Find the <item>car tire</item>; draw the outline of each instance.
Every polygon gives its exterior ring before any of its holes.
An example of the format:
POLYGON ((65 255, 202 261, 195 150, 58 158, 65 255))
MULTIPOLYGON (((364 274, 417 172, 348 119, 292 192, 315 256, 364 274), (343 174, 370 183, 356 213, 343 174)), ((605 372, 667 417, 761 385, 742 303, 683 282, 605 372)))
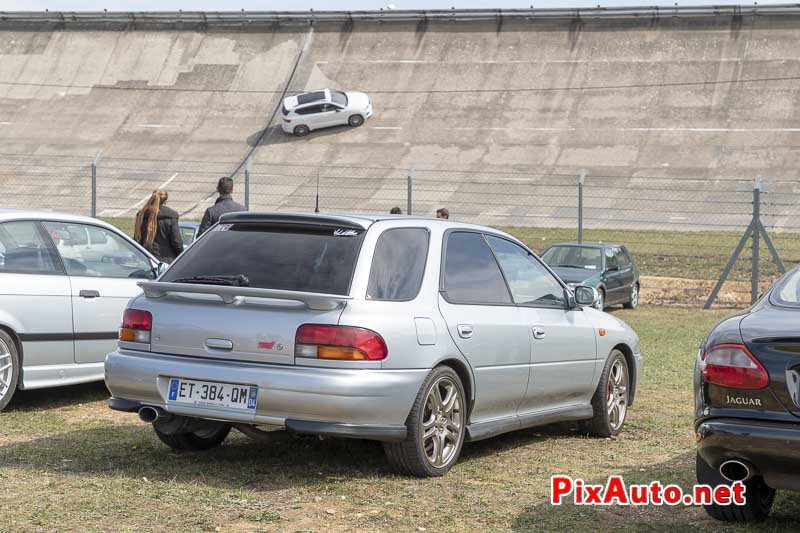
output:
POLYGON ((16 343, 5 331, 0 330, 0 412, 9 404, 17 389, 19 381, 20 371, 20 361, 16 343))
POLYGON ((227 437, 231 430, 231 425, 227 424, 219 424, 219 425, 204 431, 170 434, 163 433, 154 424, 153 428, 160 441, 176 451, 203 451, 218 447, 227 437))
POLYGON ((466 430, 466 415, 467 403, 462 382, 456 372, 451 367, 441 366, 434 369, 426 379, 417 395, 406 422, 407 436, 403 441, 384 443, 384 449, 389 463, 398 473, 419 477, 436 477, 444 475, 458 461, 464 441, 466 430))
POLYGON ((619 434, 625 422, 630 395, 630 370, 626 358, 621 351, 614 349, 609 356, 600 378, 598 386, 591 400, 594 415, 592 419, 584 422, 582 429, 591 436, 608 438, 619 434))
MULTIPOLYGON (((746 505, 723 505, 713 504, 704 506, 708 515, 717 520, 736 523, 749 523, 763 521, 770 514, 776 491, 766 485, 761 477, 754 477, 744 483, 746 488, 746 505)), ((720 473, 709 465, 698 453, 696 459, 696 477, 698 483, 715 487, 721 485, 729 485, 730 483, 722 477, 720 473)))
POLYGON ((298 137, 303 137, 307 135, 310 131, 309 127, 305 125, 297 125, 293 130, 294 135, 298 137))
POLYGON ((639 282, 632 284, 630 297, 628 302, 624 304, 624 308, 629 309, 634 309, 638 307, 639 299, 639 282))
POLYGON ((351 115, 348 119, 348 124, 352 127, 357 127, 361 126, 364 122, 364 117, 358 114, 354 115, 351 115))
POLYGON ((606 296, 605 291, 602 287, 597 289, 598 297, 598 301, 594 307, 594 308, 603 312, 605 308, 606 296))

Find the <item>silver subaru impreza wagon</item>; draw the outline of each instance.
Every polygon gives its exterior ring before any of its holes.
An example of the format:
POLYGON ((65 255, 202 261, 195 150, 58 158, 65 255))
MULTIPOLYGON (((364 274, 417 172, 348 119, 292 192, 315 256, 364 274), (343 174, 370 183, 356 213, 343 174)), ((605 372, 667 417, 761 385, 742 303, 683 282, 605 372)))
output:
POLYGON ((608 437, 620 432, 633 399, 642 363, 637 334, 621 320, 592 308, 598 295, 592 287, 569 288, 531 251, 510 235, 482 226, 413 217, 268 213, 227 214, 173 263, 158 280, 142 282, 143 294, 130 301, 122 321, 118 348, 106 358, 105 375, 113 409, 138 413, 164 443, 177 450, 204 450, 220 445, 233 427, 251 436, 272 425, 303 434, 383 440, 388 461, 400 472, 421 477, 442 475, 456 463, 464 443, 527 427, 562 421, 577 421, 588 434, 608 437))

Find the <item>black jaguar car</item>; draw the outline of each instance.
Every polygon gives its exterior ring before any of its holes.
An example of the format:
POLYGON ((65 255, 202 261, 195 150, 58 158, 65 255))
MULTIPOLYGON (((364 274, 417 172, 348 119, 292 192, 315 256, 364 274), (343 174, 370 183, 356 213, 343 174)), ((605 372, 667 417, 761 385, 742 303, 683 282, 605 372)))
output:
POLYGON ((596 306, 600 311, 611 305, 620 304, 629 309, 638 307, 640 285, 638 269, 625 245, 601 243, 561 243, 553 245, 541 257, 570 288, 580 285, 586 285, 596 288, 599 296, 596 306))
POLYGON ((769 514, 776 490, 800 490, 800 267, 785 275, 746 312, 723 320, 713 328, 700 347, 697 357, 695 375, 695 425, 697 444, 696 472, 699 483, 715 486, 741 481, 745 484, 746 505, 710 505, 705 508, 712 517, 729 522, 749 522, 762 520, 769 514))

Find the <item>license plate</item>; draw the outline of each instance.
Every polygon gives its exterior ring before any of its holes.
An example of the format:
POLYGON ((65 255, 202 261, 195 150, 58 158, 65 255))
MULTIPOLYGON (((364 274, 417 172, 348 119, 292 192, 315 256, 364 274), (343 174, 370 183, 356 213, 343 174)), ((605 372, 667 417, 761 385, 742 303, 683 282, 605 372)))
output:
POLYGON ((170 378, 168 401, 174 403, 254 411, 257 405, 258 387, 243 385, 174 378, 170 378))

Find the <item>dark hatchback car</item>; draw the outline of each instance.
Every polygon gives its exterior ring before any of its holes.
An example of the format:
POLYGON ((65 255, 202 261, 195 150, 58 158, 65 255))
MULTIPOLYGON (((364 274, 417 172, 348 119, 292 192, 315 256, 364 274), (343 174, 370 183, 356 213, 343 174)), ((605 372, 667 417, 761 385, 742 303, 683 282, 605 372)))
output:
POLYGON ((638 306, 640 285, 638 270, 629 252, 624 245, 614 244, 560 243, 552 246, 541 257, 571 289, 579 285, 587 285, 597 289, 599 296, 596 307, 601 310, 611 305, 620 304, 632 309, 638 306))
POLYGON ((715 486, 740 481, 745 484, 746 505, 712 505, 705 508, 711 516, 724 521, 745 522, 762 520, 770 512, 776 489, 800 490, 800 267, 784 276, 747 312, 724 319, 711 330, 698 351, 695 373, 695 425, 697 444, 696 470, 698 483, 715 486))

